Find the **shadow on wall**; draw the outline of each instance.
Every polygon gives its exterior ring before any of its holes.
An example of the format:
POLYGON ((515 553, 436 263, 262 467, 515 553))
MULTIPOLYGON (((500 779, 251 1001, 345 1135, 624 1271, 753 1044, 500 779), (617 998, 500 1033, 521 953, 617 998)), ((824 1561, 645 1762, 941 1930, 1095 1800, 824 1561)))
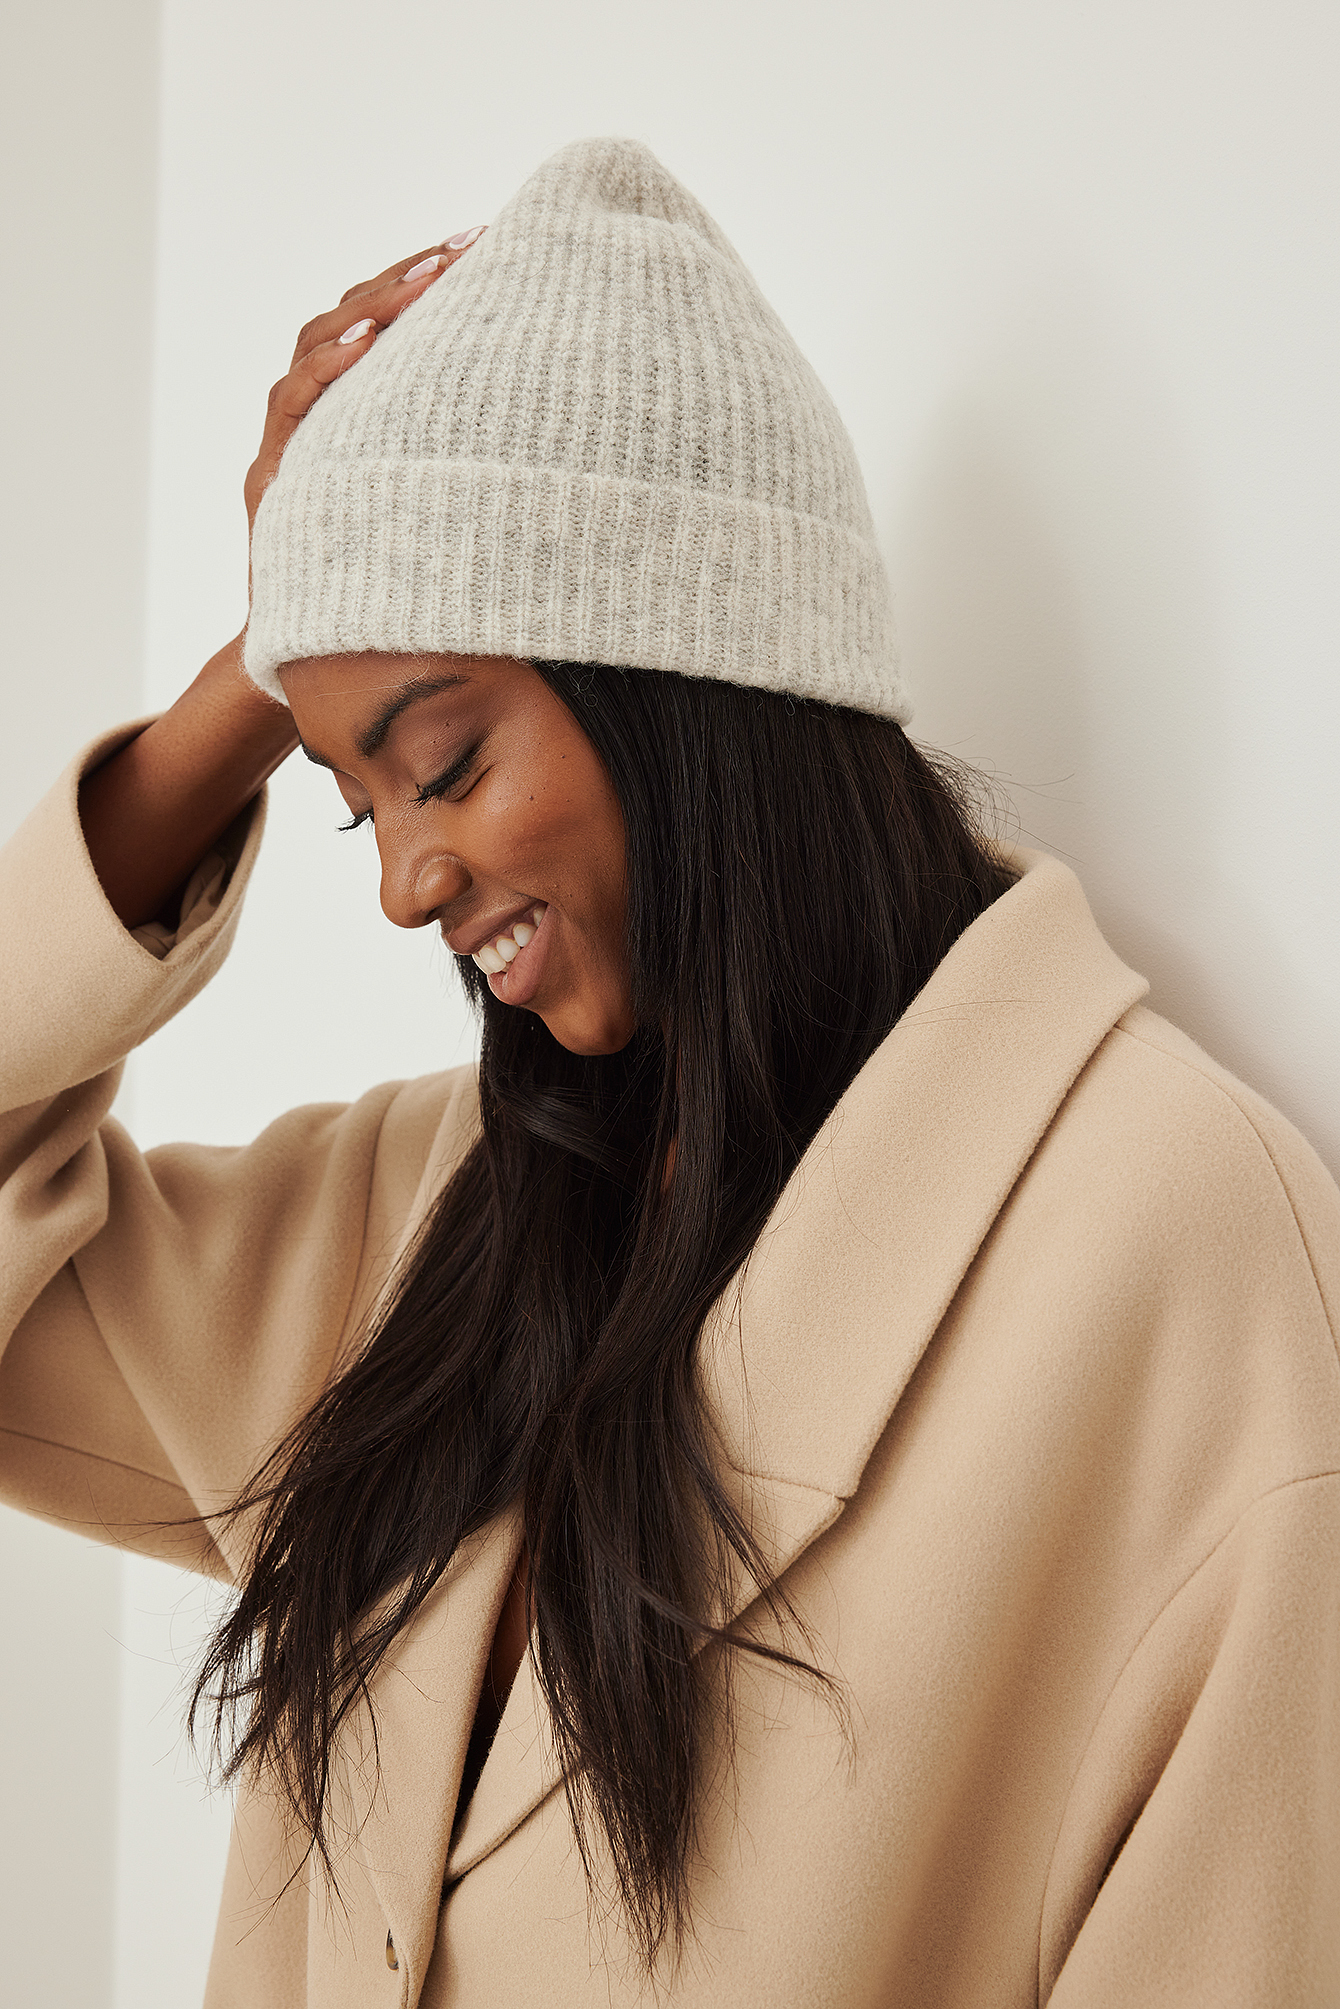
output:
POLYGON ((1236 809, 1235 747, 1260 700, 1260 688, 1223 644, 1224 618, 1212 599, 1206 540, 1213 517, 1197 494, 1195 461, 1134 330, 1092 299, 1082 275, 1057 272, 982 360, 982 367, 934 412, 902 496, 892 562, 906 670, 916 702, 913 736, 973 762, 1009 793, 1011 834, 1059 854, 1077 870, 1101 927, 1121 957, 1151 980, 1151 1004, 1277 1104, 1340 1164, 1340 1110, 1325 1032, 1328 1002, 1306 940, 1288 939, 1234 866, 1259 839, 1236 809))

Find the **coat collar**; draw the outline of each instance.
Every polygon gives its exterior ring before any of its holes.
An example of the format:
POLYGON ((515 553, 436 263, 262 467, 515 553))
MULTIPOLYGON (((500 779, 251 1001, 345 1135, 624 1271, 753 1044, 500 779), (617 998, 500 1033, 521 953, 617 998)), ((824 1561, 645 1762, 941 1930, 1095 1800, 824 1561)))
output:
MULTIPOLYGON (((1112 1027, 1149 989, 1102 939, 1075 875, 1054 857, 1020 848, 1006 855, 1021 878, 964 933, 841 1099, 787 1185, 741 1276, 708 1318, 699 1347, 708 1405, 739 1502, 772 1573, 779 1576, 839 1515, 972 1260, 1073 1083, 1112 1027)), ((559 1782, 541 1690, 525 1660, 459 1833, 451 1837, 451 1818, 479 1683, 520 1543, 516 1521, 504 1518, 449 1575, 374 1685, 381 1786, 365 1796, 360 1848, 402 1955, 403 2001, 414 2002, 433 1947, 441 1881, 458 1879, 499 1845, 559 1782)), ((741 1584, 731 1615, 751 1601, 752 1586, 741 1584)))
POLYGON ((1023 875, 960 939, 820 1128, 748 1261, 742 1291, 721 1301, 703 1336, 703 1366, 727 1454, 737 1470, 850 1496, 899 1398, 996 1216, 1080 1072, 1117 1020, 1148 991, 1148 983, 1121 962, 1098 931, 1075 873, 1049 855, 1018 849, 1008 859, 1023 875))

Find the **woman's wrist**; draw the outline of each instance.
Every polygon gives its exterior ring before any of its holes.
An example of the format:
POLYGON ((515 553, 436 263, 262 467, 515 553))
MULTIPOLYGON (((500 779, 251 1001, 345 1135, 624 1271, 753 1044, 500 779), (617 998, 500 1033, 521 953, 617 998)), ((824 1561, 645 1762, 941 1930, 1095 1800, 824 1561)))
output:
POLYGON ((211 658, 174 706, 148 729, 166 740, 184 735, 203 757, 203 764, 210 772, 228 776, 247 790, 238 805, 253 796, 299 742, 291 712, 252 683, 242 667, 243 634, 238 635, 211 658))
POLYGON ((86 842, 102 887, 119 918, 129 929, 168 915, 190 873, 298 742, 290 712, 252 685, 242 669, 240 635, 218 652, 169 710, 83 780, 79 808, 86 842))

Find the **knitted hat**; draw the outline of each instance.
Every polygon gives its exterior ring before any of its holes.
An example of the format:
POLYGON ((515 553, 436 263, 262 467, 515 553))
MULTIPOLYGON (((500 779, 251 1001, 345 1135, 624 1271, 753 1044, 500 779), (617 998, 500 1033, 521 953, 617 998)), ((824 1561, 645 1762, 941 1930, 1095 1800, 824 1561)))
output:
POLYGON ((255 519, 246 670, 261 688, 283 699, 275 668, 296 658, 362 651, 481 654, 671 670, 872 711, 906 723, 911 706, 895 660, 888 587, 853 446, 832 402, 715 222, 642 144, 598 138, 568 145, 533 174, 476 244, 425 291, 320 398, 291 439, 255 519))

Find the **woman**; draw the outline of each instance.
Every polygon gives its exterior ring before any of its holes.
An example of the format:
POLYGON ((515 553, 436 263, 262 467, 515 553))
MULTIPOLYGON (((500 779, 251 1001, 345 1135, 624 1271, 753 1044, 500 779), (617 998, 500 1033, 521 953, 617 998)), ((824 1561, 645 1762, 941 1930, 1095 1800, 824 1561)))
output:
POLYGON ((241 1793, 208 2000, 213 2005, 670 2001, 682 2004, 1322 2003, 1340 2000, 1339 1194, 1296 1131, 1140 1002, 1147 987, 1107 949, 1067 868, 987 841, 952 770, 913 749, 861 479, 836 413, 713 222, 641 147, 590 141, 547 162, 489 229, 392 268, 304 330, 248 481, 253 587, 249 628, 161 719, 86 750, 6 853, 6 1136, 7 1350, 0 1370, 5 1496, 39 1512, 215 1571, 237 1586, 195 1697, 219 1730, 241 1793), (260 835, 262 782, 297 743, 376 833, 389 918, 442 929, 484 1018, 481 1065, 285 1117, 246 1150, 137 1152, 107 1114, 121 1057, 193 996, 225 956, 260 835))

